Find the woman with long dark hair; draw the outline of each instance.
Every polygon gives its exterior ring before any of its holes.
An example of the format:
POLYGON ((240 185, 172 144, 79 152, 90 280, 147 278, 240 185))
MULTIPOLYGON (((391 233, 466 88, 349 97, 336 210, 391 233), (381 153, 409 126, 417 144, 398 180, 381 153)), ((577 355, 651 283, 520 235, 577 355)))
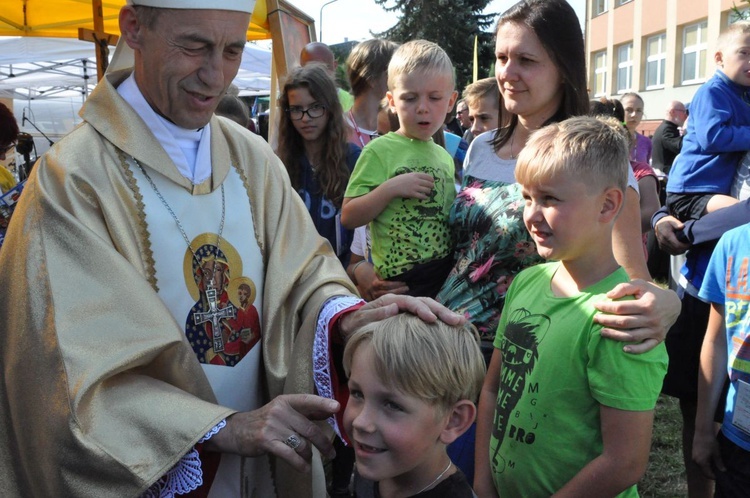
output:
MULTIPOLYGON (((437 298, 451 309, 465 313, 487 341, 492 341, 502 310, 504 295, 514 276, 522 269, 540 261, 532 241, 522 222, 523 201, 514 174, 516 158, 531 132, 547 124, 589 112, 589 99, 587 95, 584 44, 579 22, 573 8, 564 0, 529 0, 518 3, 502 15, 498 22, 496 37, 496 76, 504 104, 500 109, 500 122, 508 125, 478 136, 472 143, 467 155, 463 185, 451 212, 451 219, 457 244, 454 268, 437 298)), ((631 176, 631 187, 626 194, 626 202, 615 226, 614 243, 616 258, 632 278, 650 280, 641 244, 639 200, 635 178, 631 176)), ((656 306, 642 301, 627 313, 640 322, 636 328, 652 328, 651 332, 638 337, 662 338, 679 311, 677 297, 653 285, 637 282, 636 295, 647 291, 657 298, 656 306)), ((655 338, 647 346, 656 344, 655 338)))
MULTIPOLYGON (((498 123, 508 124, 476 137, 470 146, 464 166, 463 184, 450 213, 456 247, 453 269, 436 298, 450 309, 464 314, 478 328, 486 345, 490 345, 498 324, 507 288, 515 275, 524 268, 541 261, 522 220, 523 202, 514 174, 516 158, 531 132, 545 125, 589 112, 589 98, 587 93, 584 42, 578 18, 566 0, 525 0, 517 3, 499 18, 496 34, 496 75, 503 103, 500 107, 498 123)), ((630 285, 622 287, 622 294, 633 294, 637 299, 626 305, 619 303, 601 304, 597 321, 605 326, 604 333, 615 339, 642 343, 625 347, 631 352, 644 352, 662 341, 679 312, 679 300, 674 293, 647 282, 650 278, 641 244, 640 208, 635 178, 631 176, 624 207, 616 223, 613 238, 616 258, 634 280, 630 285)), ((367 262, 357 268, 358 283, 365 293, 376 298, 388 292, 404 292, 403 288, 396 289, 366 269, 367 262)))

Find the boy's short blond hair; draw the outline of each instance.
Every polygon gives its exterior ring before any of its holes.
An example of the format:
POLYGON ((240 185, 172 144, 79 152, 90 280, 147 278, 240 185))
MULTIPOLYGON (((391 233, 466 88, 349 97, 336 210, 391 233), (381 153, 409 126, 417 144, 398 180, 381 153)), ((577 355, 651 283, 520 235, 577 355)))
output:
POLYGON ((466 86, 462 94, 462 96, 468 107, 477 107, 481 99, 489 98, 493 100, 498 108, 499 107, 500 101, 500 94, 497 80, 493 77, 492 77, 479 80, 466 86))
POLYGON ((750 35, 750 21, 738 21, 731 24, 723 31, 721 33, 716 41, 716 52, 722 52, 734 41, 735 37, 743 35, 745 36, 750 35))
POLYGON ((537 185, 548 182, 562 175, 571 175, 593 188, 599 189, 615 187, 624 192, 627 186, 629 164, 629 151, 627 131, 615 118, 579 116, 557 123, 551 124, 533 133, 519 155, 515 171, 516 180, 523 185, 537 185))
POLYGON ((447 74, 452 78, 453 84, 455 87, 455 78, 453 65, 447 53, 437 44, 424 40, 412 40, 401 45, 394 53, 388 66, 388 88, 392 91, 395 87, 395 83, 397 78, 405 74, 410 74, 417 71, 426 71, 447 74))
POLYGON ((738 21, 730 25, 721 32, 717 40, 717 52, 724 52, 737 36, 750 34, 750 21, 742 20, 743 21, 738 21))
POLYGON ((418 317, 407 313, 402 313, 387 319, 364 326, 350 337, 345 348, 343 361, 346 374, 350 375, 354 353, 363 344, 370 343, 373 349, 376 372, 384 383, 406 394, 423 400, 444 412, 461 400, 477 401, 483 382, 486 370, 484 360, 478 344, 479 340, 476 330, 467 326, 452 326, 440 321, 433 323, 426 323, 418 317))

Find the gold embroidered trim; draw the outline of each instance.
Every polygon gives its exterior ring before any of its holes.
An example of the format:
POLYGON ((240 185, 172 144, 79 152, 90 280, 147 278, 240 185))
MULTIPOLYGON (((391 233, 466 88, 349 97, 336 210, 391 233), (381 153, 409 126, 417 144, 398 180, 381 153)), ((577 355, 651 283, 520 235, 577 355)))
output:
POLYGON ((230 147, 230 160, 232 167, 236 170, 242 181, 247 194, 253 222, 253 227, 256 241, 259 247, 264 264, 264 268, 268 263, 266 254, 262 240, 263 240, 259 235, 255 209, 252 202, 249 181, 243 169, 239 167, 239 163, 233 151, 230 147))
POLYGON ((147 280, 155 291, 158 293, 159 289, 155 273, 155 262, 151 245, 149 232, 145 214, 145 205, 137 183, 130 165, 123 151, 117 149, 123 171, 127 179, 127 183, 133 193, 136 202, 138 223, 140 233, 142 250, 142 257, 144 261, 144 269, 147 274, 147 280))

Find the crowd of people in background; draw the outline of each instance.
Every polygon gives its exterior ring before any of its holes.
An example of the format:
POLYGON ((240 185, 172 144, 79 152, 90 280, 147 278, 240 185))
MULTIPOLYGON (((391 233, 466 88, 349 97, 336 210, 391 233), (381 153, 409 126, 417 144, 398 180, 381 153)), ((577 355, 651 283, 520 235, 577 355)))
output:
MULTIPOLYGON (((575 11, 566 0, 521 0, 499 16, 495 29, 495 74, 457 89, 452 61, 437 42, 371 39, 357 44, 343 62, 323 42, 308 43, 279 86, 273 148, 260 138, 245 101, 190 50, 224 51, 224 76, 236 71, 234 55, 250 12, 230 0, 211 6, 176 6, 173 0, 134 0, 121 13, 123 49, 135 52, 135 66, 109 75, 85 108, 83 125, 45 154, 32 174, 4 246, 5 226, 0 222, 0 285, 10 289, 0 300, 0 359, 6 373, 31 351, 19 339, 47 346, 31 367, 67 376, 50 393, 20 394, 35 372, 7 376, 0 443, 16 446, 19 413, 59 430, 58 444, 70 449, 84 467, 62 463, 40 470, 51 479, 34 483, 31 456, 45 445, 36 439, 24 446, 23 459, 0 461, 0 478, 10 489, 71 494, 87 489, 117 489, 125 494, 177 496, 206 486, 232 497, 240 486, 280 496, 376 497, 635 496, 648 464, 656 399, 662 393, 680 399, 684 463, 690 496, 748 496, 750 482, 750 325, 748 273, 750 258, 750 23, 741 21, 726 28, 717 42, 716 71, 689 103, 670 101, 652 138, 641 133, 645 103, 637 92, 591 100, 588 93, 584 40, 575 11), (107 353, 89 348, 98 331, 115 322, 125 329, 112 331, 107 353), (182 49, 180 44, 203 44, 188 32, 191 25, 205 31, 205 48, 182 49), (85 470, 116 465, 128 470, 92 476, 85 470), (90 143, 101 161, 76 161, 90 143), (136 291, 127 296, 110 288, 108 277, 136 291), (172 403, 150 415, 142 410, 162 399, 172 403), (90 291, 89 304, 73 295, 71 285, 90 291), (147 449, 145 458, 121 447, 136 444, 147 449), (178 72, 184 78, 167 92, 162 87, 178 72), (337 64, 344 64, 347 83, 336 82, 337 64), (178 9, 168 21, 162 8, 178 9), (52 306, 41 310, 38 293, 52 306), (315 423, 328 418, 331 430, 315 423), (92 318, 88 309, 106 310, 92 318)), ((0 159, 15 145, 19 129, 8 109, 0 105, 0 159)), ((13 190, 15 179, 0 167, 1 192, 13 190)))

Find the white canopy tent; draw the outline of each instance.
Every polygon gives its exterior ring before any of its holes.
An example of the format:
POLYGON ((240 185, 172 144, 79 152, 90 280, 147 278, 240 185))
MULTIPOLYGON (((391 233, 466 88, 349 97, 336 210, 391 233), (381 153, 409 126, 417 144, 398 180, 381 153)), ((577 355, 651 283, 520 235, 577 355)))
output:
POLYGON ((96 65, 91 63, 94 53, 93 44, 70 39, 34 38, 18 38, 0 38, 0 97, 15 99, 32 99, 44 97, 65 96, 66 93, 80 95, 96 83, 96 65))
MULTIPOLYGON (((0 98, 30 99, 76 95, 87 95, 96 83, 95 47, 92 43, 71 39, 60 38, 0 37, 0 98)), ((240 89, 241 95, 262 95, 270 93, 271 67, 271 51, 251 43, 246 43, 240 70, 234 83, 240 89)))
MULTIPOLYGON (((0 37, 0 98, 13 100, 13 110, 22 131, 31 134, 34 138, 37 154, 41 155, 49 146, 50 141, 55 142, 81 122, 77 112, 96 84, 95 47, 92 43, 66 38, 0 37)), ((248 42, 245 47, 240 69, 233 83, 238 87, 240 96, 269 95, 271 89, 272 51, 248 42)))

